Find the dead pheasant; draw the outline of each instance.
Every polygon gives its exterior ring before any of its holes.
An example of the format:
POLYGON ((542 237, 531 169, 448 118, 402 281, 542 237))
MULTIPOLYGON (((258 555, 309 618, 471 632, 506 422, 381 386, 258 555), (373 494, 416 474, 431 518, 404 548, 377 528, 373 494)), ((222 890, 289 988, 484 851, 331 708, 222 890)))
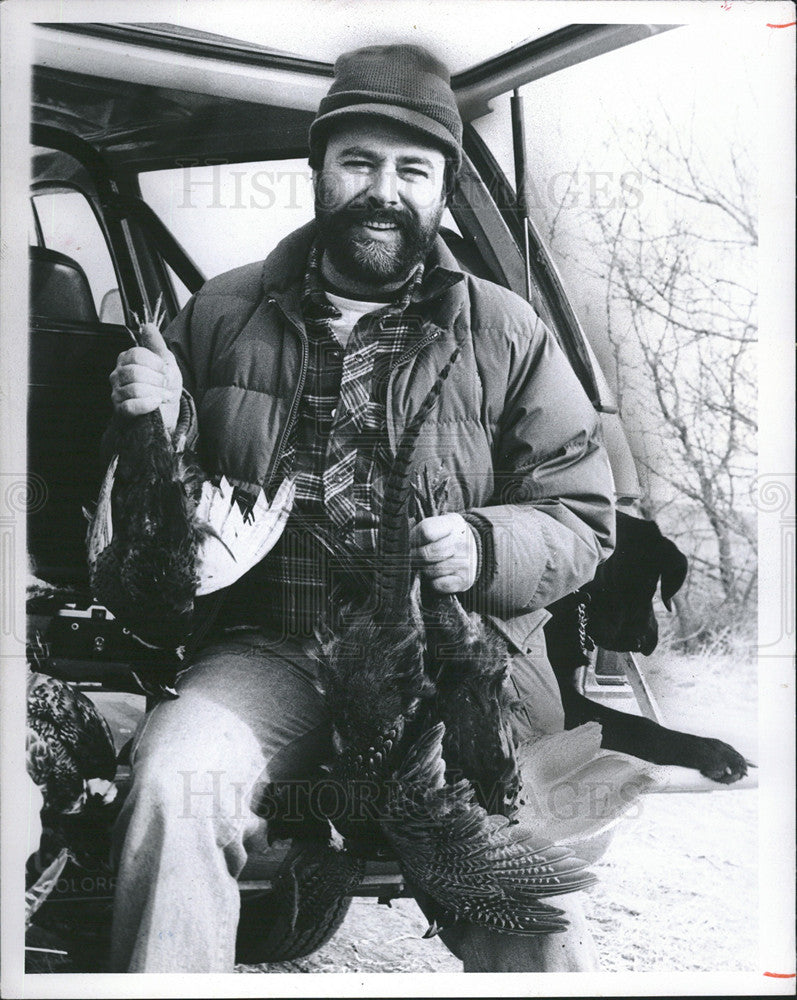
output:
MULTIPOLYGON (((452 782, 465 775, 473 786, 477 801, 491 813, 512 816, 516 809, 521 780, 514 748, 510 700, 505 683, 509 672, 510 660, 505 642, 496 631, 488 627, 480 616, 467 613, 455 594, 446 595, 421 587, 421 605, 425 634, 425 665, 427 674, 434 683, 435 693, 429 709, 430 724, 440 721, 445 724, 442 748, 444 758, 448 764, 447 781, 452 782)), ((448 482, 443 478, 433 483, 425 467, 415 492, 419 519, 446 513, 448 506, 448 482)))
MULTIPOLYGON (((126 419, 115 417, 110 433, 114 453, 103 483, 87 537, 90 580, 94 595, 142 641, 171 650, 182 645, 191 630, 195 595, 210 593, 230 585, 264 556, 278 539, 293 501, 293 484, 284 482, 270 507, 261 489, 253 508, 245 514, 235 499, 234 490, 223 476, 218 486, 206 480, 191 453, 176 450, 165 430, 159 409, 147 414, 126 419)), ((164 359, 169 352, 159 328, 162 317, 157 304, 154 317, 147 312, 132 338, 164 359)))
POLYGON ((40 673, 29 672, 27 688, 27 769, 33 781, 43 789, 45 808, 61 814, 78 813, 90 796, 98 796, 108 803, 115 797, 116 752, 108 725, 91 701, 77 689, 65 682, 40 673))
POLYGON ((508 667, 507 647, 474 616, 467 615, 455 597, 436 597, 422 610, 419 584, 409 563, 410 469, 416 441, 456 359, 456 350, 404 433, 386 483, 380 519, 380 542, 373 605, 343 614, 342 621, 322 643, 327 702, 333 722, 334 762, 330 770, 334 782, 346 790, 346 806, 333 819, 349 850, 361 855, 386 842, 397 854, 406 879, 428 902, 427 911, 435 917, 429 932, 457 919, 519 934, 551 933, 566 927, 560 911, 544 902, 545 897, 579 889, 594 882, 584 862, 532 832, 511 825, 505 814, 513 812, 521 782, 509 728, 503 683, 508 667))
MULTIPOLYGON (((198 469, 172 448, 159 410, 127 419, 115 416, 110 433, 113 455, 100 491, 96 512, 90 523, 87 541, 90 581, 94 595, 140 638, 157 646, 178 647, 189 633, 196 585, 195 558, 205 531, 194 515, 203 482, 198 469)), ((157 306, 154 318, 147 313, 133 336, 136 343, 164 356, 165 346, 158 327, 161 319, 157 306)))
POLYGON ((35 809, 40 815, 29 815, 29 821, 41 837, 43 828, 47 835, 36 847, 44 870, 34 870, 33 881, 26 893, 26 927, 50 894, 68 861, 72 860, 81 865, 95 866, 104 863, 110 843, 110 829, 116 815, 116 753, 109 727, 90 699, 66 682, 31 671, 27 683, 27 721, 26 744, 28 776, 38 791, 35 809))

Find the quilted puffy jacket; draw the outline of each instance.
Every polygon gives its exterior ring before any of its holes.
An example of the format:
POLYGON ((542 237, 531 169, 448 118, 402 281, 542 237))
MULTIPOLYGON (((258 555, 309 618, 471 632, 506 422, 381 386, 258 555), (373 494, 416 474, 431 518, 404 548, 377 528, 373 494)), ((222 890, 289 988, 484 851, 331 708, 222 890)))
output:
MULTIPOLYGON (((512 291, 462 272, 439 236, 427 262, 426 276, 411 308, 423 319, 423 335, 392 372, 387 391, 388 433, 392 449, 457 343, 462 352, 421 435, 414 464, 450 478, 450 509, 474 512, 490 526, 492 572, 479 581, 470 596, 473 608, 489 616, 520 650, 531 651, 546 615, 544 607, 591 579, 599 562, 610 554, 614 542, 613 482, 596 415, 556 340, 530 306, 512 291)), ((200 455, 206 470, 249 490, 270 484, 298 406, 305 375, 307 341, 301 314, 302 281, 315 230, 313 222, 284 239, 263 263, 249 264, 208 281, 169 326, 164 336, 176 356, 198 417, 200 455)))

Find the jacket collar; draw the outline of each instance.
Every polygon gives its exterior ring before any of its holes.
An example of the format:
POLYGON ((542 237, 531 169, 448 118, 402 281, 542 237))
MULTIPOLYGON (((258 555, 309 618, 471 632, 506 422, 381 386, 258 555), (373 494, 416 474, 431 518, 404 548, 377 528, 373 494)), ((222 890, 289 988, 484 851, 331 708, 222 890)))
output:
MULTIPOLYGON (((280 242, 265 260, 262 273, 264 289, 268 297, 275 299, 290 320, 299 326, 303 325, 301 300, 303 283, 309 254, 316 236, 316 222, 311 221, 292 233, 280 242)), ((465 302, 464 275, 442 237, 438 235, 426 261, 424 276, 410 303, 422 305, 424 319, 444 328, 450 327, 465 302)))

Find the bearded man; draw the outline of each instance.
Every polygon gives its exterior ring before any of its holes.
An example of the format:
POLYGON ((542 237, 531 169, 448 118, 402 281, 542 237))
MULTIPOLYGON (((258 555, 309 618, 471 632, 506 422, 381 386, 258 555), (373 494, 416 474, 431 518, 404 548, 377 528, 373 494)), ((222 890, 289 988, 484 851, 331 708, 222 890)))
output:
MULTIPOLYGON (((508 290, 462 272, 437 231, 461 158, 462 124, 446 70, 429 52, 411 45, 364 48, 342 56, 310 132, 316 219, 281 242, 267 259, 212 279, 193 297, 164 334, 172 353, 164 358, 138 347, 121 354, 112 376, 114 407, 122 417, 161 409, 167 430, 198 447, 207 472, 226 476, 244 496, 293 477, 298 511, 322 524, 350 552, 374 552, 383 483, 397 440, 457 344, 462 352, 422 436, 417 460, 432 476, 446 475, 453 512, 421 520, 412 531, 413 559, 434 590, 461 595, 470 608, 491 615, 516 653, 512 677, 522 725, 539 734, 564 729, 558 688, 543 651, 544 607, 591 579, 598 563, 612 551, 612 480, 594 412, 556 341, 527 303, 508 290)), ((223 594, 212 610, 216 627, 179 678, 179 699, 160 704, 148 715, 135 743, 133 785, 118 824, 120 859, 113 932, 115 969, 134 971, 232 971, 239 906, 237 876, 266 830, 254 807, 266 782, 308 779, 330 754, 330 726, 309 642, 331 592, 327 567, 310 540, 290 524, 274 550, 223 594)), ((571 928, 565 933, 528 939, 467 926, 443 937, 470 971, 574 971, 594 968, 594 951, 576 899, 555 900, 568 913, 571 928)))

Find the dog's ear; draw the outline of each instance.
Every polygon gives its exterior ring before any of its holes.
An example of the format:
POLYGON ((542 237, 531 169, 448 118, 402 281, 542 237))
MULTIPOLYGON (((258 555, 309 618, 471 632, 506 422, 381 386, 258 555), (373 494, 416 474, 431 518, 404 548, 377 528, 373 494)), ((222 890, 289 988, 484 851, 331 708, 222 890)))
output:
POLYGON ((688 567, 688 561, 686 557, 670 539, 662 536, 660 543, 661 563, 661 595, 664 606, 668 611, 672 611, 672 598, 682 586, 686 578, 688 567))

